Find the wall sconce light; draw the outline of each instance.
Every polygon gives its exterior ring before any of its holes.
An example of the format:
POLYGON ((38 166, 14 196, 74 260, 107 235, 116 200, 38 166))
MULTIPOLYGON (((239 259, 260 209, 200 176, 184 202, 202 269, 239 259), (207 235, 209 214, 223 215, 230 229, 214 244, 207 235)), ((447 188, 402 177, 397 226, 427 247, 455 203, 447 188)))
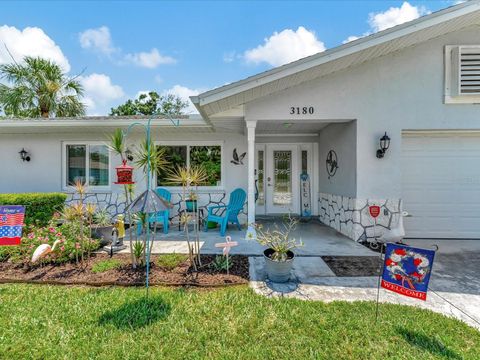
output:
POLYGON ((22 149, 19 153, 21 157, 22 161, 24 161, 25 163, 25 161, 29 162, 31 160, 31 156, 30 158, 29 152, 27 152, 23 147, 22 149))
POLYGON ((380 147, 377 151, 376 153, 376 157, 380 159, 384 157, 386 151, 389 147, 390 143, 390 139, 385 131, 385 134, 381 137, 380 142, 380 147))

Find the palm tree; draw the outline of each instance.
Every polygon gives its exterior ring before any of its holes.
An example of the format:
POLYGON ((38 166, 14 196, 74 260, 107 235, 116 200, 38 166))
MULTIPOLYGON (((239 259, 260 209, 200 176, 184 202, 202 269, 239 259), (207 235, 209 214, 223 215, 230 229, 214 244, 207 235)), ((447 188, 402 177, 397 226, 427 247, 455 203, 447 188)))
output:
POLYGON ((85 114, 85 105, 79 100, 83 93, 83 88, 79 81, 67 76, 57 64, 47 59, 26 56, 23 63, 13 63, 0 65, 0 78, 8 81, 11 85, 0 84, 0 105, 7 116, 22 117, 42 117, 46 118, 54 116, 62 117, 73 116, 80 116, 85 114))

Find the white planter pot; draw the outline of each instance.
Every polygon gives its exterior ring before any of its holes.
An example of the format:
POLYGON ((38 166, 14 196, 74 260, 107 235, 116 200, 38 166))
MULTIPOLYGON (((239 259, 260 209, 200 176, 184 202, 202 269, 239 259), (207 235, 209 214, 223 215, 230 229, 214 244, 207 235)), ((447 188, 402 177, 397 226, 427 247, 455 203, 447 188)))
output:
POLYGON ((287 254, 289 258, 285 261, 275 261, 270 258, 274 251, 271 249, 267 249, 264 251, 265 267, 266 272, 268 278, 273 282, 282 283, 287 282, 290 278, 293 265, 294 257, 294 253, 290 251, 287 254))

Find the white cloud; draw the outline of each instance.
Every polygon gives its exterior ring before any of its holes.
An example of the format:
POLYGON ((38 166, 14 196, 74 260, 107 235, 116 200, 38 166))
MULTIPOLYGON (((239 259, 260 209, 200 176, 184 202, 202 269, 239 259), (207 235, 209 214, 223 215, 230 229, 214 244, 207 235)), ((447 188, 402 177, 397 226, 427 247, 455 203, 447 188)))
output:
POLYGON ((246 61, 254 64, 265 62, 273 66, 279 66, 325 50, 324 43, 317 38, 314 32, 308 30, 301 26, 295 31, 290 29, 286 29, 280 32, 274 32, 274 34, 265 40, 264 44, 260 45, 253 49, 248 50, 243 54, 246 61))
POLYGON ((79 79, 83 86, 85 91, 85 96, 82 101, 87 105, 87 111, 90 115, 93 110, 97 111, 101 108, 108 108, 108 105, 113 101, 121 98, 125 95, 121 86, 112 84, 110 77, 104 74, 93 73, 87 76, 81 76, 79 79))
POLYGON ((354 41, 362 37, 363 36, 352 36, 354 35, 350 36, 341 43, 344 44, 345 44, 349 42, 354 41))
POLYGON ((428 13, 427 9, 422 6, 413 6, 407 2, 403 2, 402 7, 392 7, 384 12, 377 13, 373 13, 369 14, 369 24, 373 32, 378 32, 397 25, 416 19, 428 13))
POLYGON ((151 68, 155 68, 163 64, 171 64, 177 62, 174 58, 167 56, 161 55, 158 50, 158 49, 154 48, 149 52, 142 52, 130 54, 125 55, 125 60, 138 66, 142 67, 151 68))
POLYGON ((371 29, 360 36, 350 36, 345 40, 343 42, 344 44, 349 42, 369 35, 376 32, 381 31, 406 22, 414 20, 431 12, 422 6, 413 6, 409 3, 405 1, 400 7, 390 7, 387 11, 376 13, 370 13, 369 16, 368 23, 371 29))
POLYGON ((70 71, 70 64, 60 48, 41 28, 35 27, 27 27, 22 30, 5 25, 0 26, 0 64, 13 62, 5 47, 6 46, 16 61, 21 62, 22 58, 26 56, 39 56, 53 61, 59 65, 66 72, 70 71))
POLYGON ((164 64, 171 64, 177 62, 173 57, 162 55, 156 47, 147 52, 127 53, 126 55, 121 49, 114 46, 109 28, 105 26, 102 26, 98 28, 87 29, 79 34, 79 39, 81 48, 93 50, 108 56, 115 54, 115 55, 111 60, 118 65, 122 65, 128 63, 143 67, 152 69, 164 64))
POLYGON ((189 106, 185 109, 185 113, 189 114, 192 113, 198 113, 197 109, 195 107, 188 97, 193 96, 195 96, 207 90, 205 89, 191 89, 187 87, 180 85, 176 84, 172 88, 162 91, 162 95, 171 94, 177 95, 178 96, 183 100, 188 102, 189 106))
POLYGON ((79 33, 79 38, 80 44, 82 48, 95 50, 101 53, 108 55, 112 53, 116 50, 113 45, 111 37, 109 27, 103 26, 95 29, 88 29, 83 32, 79 33))

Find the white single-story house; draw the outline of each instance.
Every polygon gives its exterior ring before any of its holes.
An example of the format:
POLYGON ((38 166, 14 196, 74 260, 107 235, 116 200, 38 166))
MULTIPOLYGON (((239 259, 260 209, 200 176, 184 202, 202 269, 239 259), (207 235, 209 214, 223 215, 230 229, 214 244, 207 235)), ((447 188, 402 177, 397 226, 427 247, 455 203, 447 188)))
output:
MULTIPOLYGON (((254 216, 287 213, 300 213, 302 204, 310 202, 312 215, 355 241, 362 241, 373 236, 372 221, 368 214, 367 204, 379 204, 382 208, 378 223, 380 228, 394 227, 398 222, 399 212, 403 208, 414 215, 405 222, 407 237, 426 238, 480 238, 480 86, 480 1, 470 1, 446 9, 207 92, 191 98, 200 115, 180 116, 176 127, 169 118, 155 117, 152 122, 154 143, 168 148, 168 153, 182 163, 189 164, 208 161, 215 176, 208 186, 201 187, 200 206, 227 202, 230 191, 240 187, 248 193, 248 222, 256 221, 254 216), (300 179, 302 173, 309 174, 311 187, 307 195, 301 192, 300 179), (379 152, 380 140, 386 133, 390 140, 389 148, 379 152), (195 153, 199 148, 208 149, 209 159, 197 159, 195 153)), ((81 173, 89 186, 89 198, 114 213, 121 212, 124 200, 121 186, 113 184, 115 167, 121 162, 105 148, 106 136, 118 128, 126 129, 133 121, 146 122, 146 117, 86 117, 80 118, 22 119, 0 120, 0 193, 72 191, 68 183, 81 173), (24 148, 29 154, 31 161, 23 161, 19 153, 24 148)), ((131 135, 131 144, 139 140, 143 130, 139 128, 131 135)), ((140 188, 143 175, 137 170, 136 177, 140 188)), ((165 186, 163 176, 157 176, 158 186, 165 186)), ((179 188, 170 188, 174 194, 179 194, 179 188)), ((178 195, 172 201, 178 205, 178 195)))

